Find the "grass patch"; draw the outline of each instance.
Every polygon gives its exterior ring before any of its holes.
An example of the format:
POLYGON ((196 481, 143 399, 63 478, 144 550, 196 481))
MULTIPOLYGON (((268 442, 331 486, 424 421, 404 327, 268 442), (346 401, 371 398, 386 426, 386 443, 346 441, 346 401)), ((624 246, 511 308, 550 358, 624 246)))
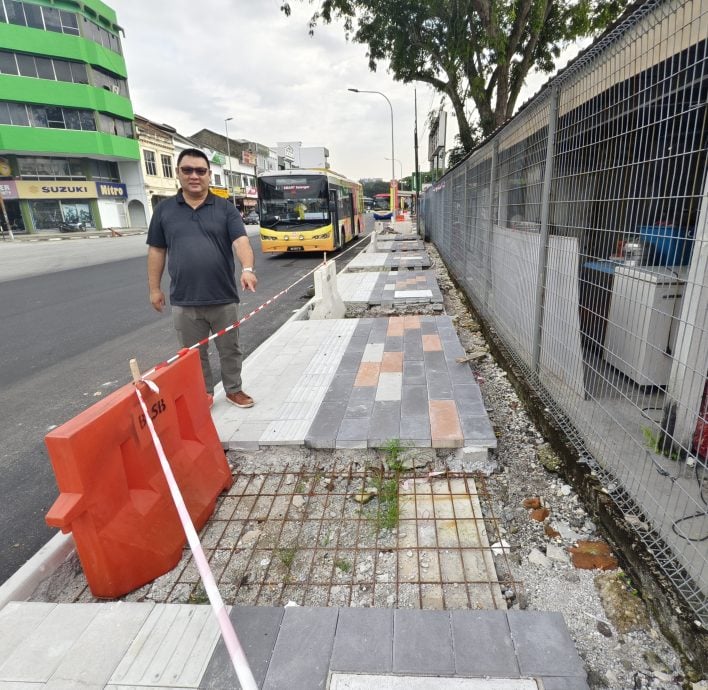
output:
POLYGON ((276 555, 285 568, 290 569, 294 560, 295 556, 297 552, 297 547, 288 547, 284 548, 281 548, 276 551, 276 555))
POLYGON ((351 563, 345 559, 339 558, 334 560, 334 564, 336 568, 345 573, 349 573, 352 567, 351 563))

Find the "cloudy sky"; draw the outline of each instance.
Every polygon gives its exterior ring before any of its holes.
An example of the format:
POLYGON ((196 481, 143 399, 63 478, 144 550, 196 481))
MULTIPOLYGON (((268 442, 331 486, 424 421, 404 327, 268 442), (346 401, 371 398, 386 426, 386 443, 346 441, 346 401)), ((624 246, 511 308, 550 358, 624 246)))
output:
MULTIPOLYGON (((426 115, 440 106, 441 98, 423 84, 407 85, 394 81, 383 63, 373 72, 369 71, 365 46, 346 41, 342 25, 318 26, 313 37, 308 35, 308 20, 315 6, 296 0, 291 0, 292 14, 287 18, 280 10, 281 0, 182 0, 161 1, 107 0, 124 30, 123 45, 134 112, 154 121, 170 124, 187 137, 204 127, 223 134, 227 116, 230 137, 275 146, 278 141, 301 141, 303 146, 324 146, 329 149, 331 168, 353 178, 391 176, 391 110, 381 95, 350 93, 348 87, 383 92, 391 101, 393 112, 395 174, 406 176, 414 169, 414 87, 417 91, 420 170, 428 170, 426 115)), ((457 129, 449 107, 447 147, 451 148, 457 129)))

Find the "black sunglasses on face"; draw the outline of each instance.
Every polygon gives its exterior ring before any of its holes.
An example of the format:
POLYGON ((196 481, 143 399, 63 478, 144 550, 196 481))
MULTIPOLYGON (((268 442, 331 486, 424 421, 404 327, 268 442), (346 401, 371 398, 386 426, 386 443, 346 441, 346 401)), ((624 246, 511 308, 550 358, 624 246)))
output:
POLYGON ((184 166, 180 168, 180 172, 185 175, 188 176, 195 174, 201 177, 205 175, 209 172, 209 169, 204 167, 198 167, 184 166))

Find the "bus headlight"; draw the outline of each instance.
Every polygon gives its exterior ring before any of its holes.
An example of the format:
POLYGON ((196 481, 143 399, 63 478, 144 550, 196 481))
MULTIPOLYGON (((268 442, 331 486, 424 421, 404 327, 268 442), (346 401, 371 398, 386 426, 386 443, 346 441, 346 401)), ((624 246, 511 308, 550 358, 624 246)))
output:
POLYGON ((320 240, 329 238, 331 233, 327 231, 327 233, 312 236, 312 238, 310 239, 316 240, 320 240))

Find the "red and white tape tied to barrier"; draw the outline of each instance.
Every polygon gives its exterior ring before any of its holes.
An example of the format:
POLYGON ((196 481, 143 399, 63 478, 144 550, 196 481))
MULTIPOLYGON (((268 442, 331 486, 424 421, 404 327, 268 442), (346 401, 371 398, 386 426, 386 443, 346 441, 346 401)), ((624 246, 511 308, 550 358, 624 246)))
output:
MULTIPOLYGON (((196 349, 209 343, 219 337, 238 327, 259 312, 274 302, 303 280, 314 273, 318 269, 323 266, 327 265, 326 253, 323 258, 323 262, 275 295, 249 313, 238 321, 215 333, 174 355, 170 358, 158 364, 143 375, 146 376, 155 372, 156 370, 168 365, 180 358, 185 351, 196 349)), ((369 236, 365 236, 338 256, 339 259, 345 254, 360 244, 360 243, 369 236)))
MULTIPOLYGON (((175 505, 211 605, 218 622, 223 639, 238 679, 243 690, 259 690, 254 677, 227 612, 185 503, 157 433, 138 385, 136 385, 135 390, 154 444, 175 505)), ((159 392, 158 386, 153 382, 143 378, 142 381, 154 392, 159 392)))

